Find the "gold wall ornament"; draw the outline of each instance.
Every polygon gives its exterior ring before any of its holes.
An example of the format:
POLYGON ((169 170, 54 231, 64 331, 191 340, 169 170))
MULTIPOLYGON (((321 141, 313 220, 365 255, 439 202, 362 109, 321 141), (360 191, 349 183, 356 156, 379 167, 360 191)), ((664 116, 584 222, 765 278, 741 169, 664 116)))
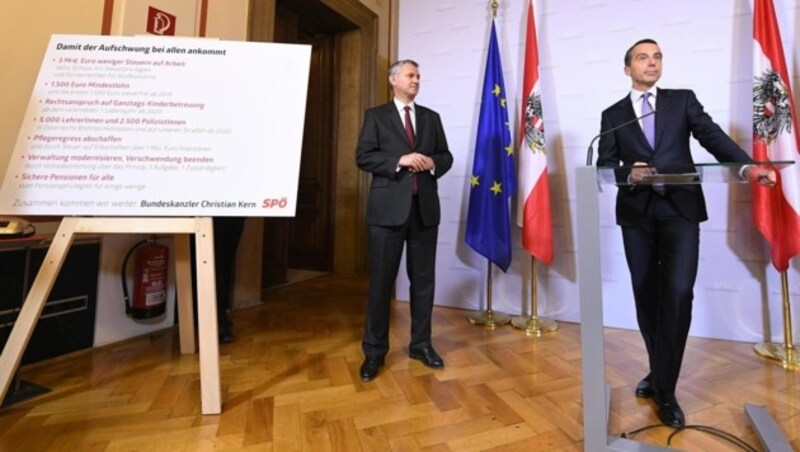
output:
POLYGON ((491 6, 493 13, 493 18, 496 18, 499 5, 499 1, 497 0, 492 0, 491 2, 491 6))

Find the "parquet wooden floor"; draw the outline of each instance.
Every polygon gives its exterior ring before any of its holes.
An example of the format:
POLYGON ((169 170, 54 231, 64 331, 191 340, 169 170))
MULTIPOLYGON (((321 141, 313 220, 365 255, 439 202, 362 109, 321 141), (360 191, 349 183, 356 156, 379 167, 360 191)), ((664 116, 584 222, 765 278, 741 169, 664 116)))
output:
MULTIPOLYGON (((21 378, 53 389, 51 393, 0 411, 0 449, 17 451, 96 450, 110 451, 293 450, 326 451, 358 451, 583 450, 579 325, 561 324, 558 332, 534 339, 508 326, 493 331, 469 324, 461 310, 435 308, 434 343, 447 362, 445 370, 433 371, 406 356, 409 316, 407 303, 395 304, 392 328, 392 349, 377 380, 365 384, 357 378, 361 360, 360 339, 367 282, 364 276, 327 276, 266 292, 264 305, 234 313, 236 341, 220 347, 224 413, 213 416, 201 416, 197 356, 181 356, 174 330, 22 368, 21 378)), ((738 436, 753 446, 758 443, 741 406, 746 403, 766 406, 796 449, 800 447, 800 394, 797 388, 798 375, 757 357, 750 344, 690 338, 678 395, 690 423, 710 425, 738 436)), ((612 386, 610 431, 617 434, 657 423, 650 403, 633 398, 633 386, 645 374, 644 351, 638 332, 608 329, 606 335, 607 376, 612 386)), ((672 446, 686 450, 741 450, 706 433, 684 430, 672 440, 672 446)), ((664 445, 672 429, 660 427, 637 434, 636 440, 664 445)))

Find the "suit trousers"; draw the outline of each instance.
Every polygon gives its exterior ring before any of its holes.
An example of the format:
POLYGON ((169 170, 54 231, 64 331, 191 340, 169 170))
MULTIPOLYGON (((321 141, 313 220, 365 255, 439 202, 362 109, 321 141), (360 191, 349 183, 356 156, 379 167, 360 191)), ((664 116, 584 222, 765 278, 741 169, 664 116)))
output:
POLYGON ((365 356, 383 356, 389 351, 389 330, 391 306, 394 285, 400 265, 404 244, 406 248, 406 268, 410 283, 411 330, 409 348, 418 348, 431 346, 431 320, 434 301, 435 277, 435 262, 438 231, 438 225, 426 226, 421 221, 418 202, 415 195, 407 222, 399 226, 387 226, 369 225, 370 263, 370 285, 362 346, 365 356))
MULTIPOLYGON (((227 312, 232 306, 234 283, 234 273, 238 246, 244 227, 245 217, 213 217, 214 239, 216 299, 218 327, 220 331, 230 331, 231 327, 228 317, 227 312)), ((197 287, 196 275, 195 248, 195 240, 191 239, 190 243, 192 278, 193 287, 197 287)), ((193 290, 193 303, 197 307, 197 290, 193 290)), ((195 324, 197 321, 197 309, 194 310, 195 324)))
POLYGON ((226 318, 226 310, 232 308, 236 259, 238 246, 244 227, 245 218, 241 217, 213 217, 216 285, 216 290, 218 315, 220 319, 226 318))
POLYGON ((638 323, 648 353, 652 387, 662 395, 674 394, 679 375, 690 325, 694 286, 697 274, 699 251, 699 225, 685 220, 678 212, 672 202, 666 197, 653 193, 646 214, 638 224, 623 226, 622 231, 625 253, 632 280, 638 323))

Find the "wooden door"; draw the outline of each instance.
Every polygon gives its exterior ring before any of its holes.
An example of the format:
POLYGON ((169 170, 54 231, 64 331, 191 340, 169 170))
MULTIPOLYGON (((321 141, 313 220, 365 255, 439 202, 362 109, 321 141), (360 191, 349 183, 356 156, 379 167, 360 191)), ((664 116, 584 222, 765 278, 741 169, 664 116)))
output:
POLYGON ((308 92, 296 216, 291 223, 289 238, 289 267, 319 271, 328 271, 331 267, 332 232, 332 180, 335 175, 335 169, 333 164, 334 140, 332 132, 334 120, 333 103, 333 82, 334 40, 332 35, 309 36, 301 34, 299 42, 312 45, 311 70, 308 92))
POLYGON ((262 276, 263 288, 285 283, 288 268, 321 271, 328 271, 332 268, 334 187, 336 170, 334 125, 336 121, 334 103, 335 98, 336 32, 325 27, 325 17, 331 17, 334 28, 341 26, 341 21, 328 14, 311 13, 308 9, 297 11, 298 5, 291 2, 277 2, 275 19, 275 42, 305 44, 312 45, 312 50, 300 171, 296 217, 287 219, 266 219, 264 227, 264 254, 262 276))

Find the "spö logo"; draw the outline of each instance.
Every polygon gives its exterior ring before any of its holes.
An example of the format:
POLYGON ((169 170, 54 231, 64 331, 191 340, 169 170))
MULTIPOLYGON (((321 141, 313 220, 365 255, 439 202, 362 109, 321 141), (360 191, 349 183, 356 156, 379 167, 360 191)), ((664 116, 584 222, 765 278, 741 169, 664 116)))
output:
POLYGON ((166 36, 175 36, 175 30, 176 16, 152 7, 148 7, 147 28, 147 32, 152 34, 166 36))

